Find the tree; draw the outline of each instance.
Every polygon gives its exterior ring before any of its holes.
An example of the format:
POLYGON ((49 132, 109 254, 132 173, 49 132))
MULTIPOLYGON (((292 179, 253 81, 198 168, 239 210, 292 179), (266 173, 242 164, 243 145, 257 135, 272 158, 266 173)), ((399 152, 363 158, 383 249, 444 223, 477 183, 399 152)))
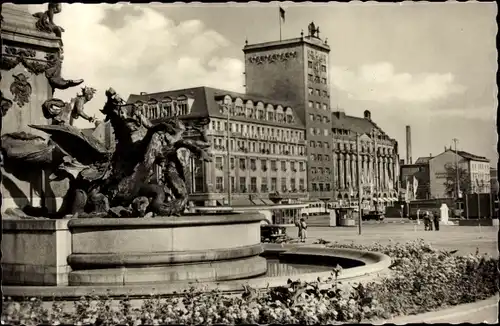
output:
MULTIPOLYGON (((446 180, 444 184, 445 185, 446 193, 451 197, 456 194, 457 185, 457 169, 455 164, 446 164, 445 166, 446 180)), ((463 194, 467 194, 470 193, 471 187, 469 172, 465 168, 458 166, 458 176, 460 192, 463 194)))

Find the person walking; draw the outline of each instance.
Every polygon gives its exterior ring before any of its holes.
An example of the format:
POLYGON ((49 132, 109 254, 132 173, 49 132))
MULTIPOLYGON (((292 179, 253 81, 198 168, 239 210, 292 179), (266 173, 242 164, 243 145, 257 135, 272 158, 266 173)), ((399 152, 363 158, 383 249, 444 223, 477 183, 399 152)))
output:
POLYGON ((424 220, 424 230, 427 231, 432 231, 432 222, 430 214, 428 211, 426 211, 423 218, 424 220))
POLYGON ((305 243, 305 242, 307 235, 307 225, 304 218, 301 218, 299 224, 300 224, 299 231, 301 228, 300 236, 300 240, 305 243))
POLYGON ((435 231, 439 231, 439 225, 440 217, 438 213, 434 214, 435 213, 431 213, 433 224, 434 222, 434 229, 435 231))
POLYGON ((300 220, 296 220, 298 221, 294 224, 298 227, 298 238, 300 242, 302 238, 302 236, 303 230, 301 221, 304 219, 302 217, 300 220))

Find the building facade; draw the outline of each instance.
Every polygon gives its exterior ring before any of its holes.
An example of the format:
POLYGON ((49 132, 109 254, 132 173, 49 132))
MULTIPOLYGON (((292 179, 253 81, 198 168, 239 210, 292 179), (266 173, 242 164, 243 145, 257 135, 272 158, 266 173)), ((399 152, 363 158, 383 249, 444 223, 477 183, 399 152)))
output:
POLYGON ((413 187, 414 177, 417 181, 417 188, 415 193, 416 195, 414 199, 420 200, 421 199, 431 199, 430 184, 430 175, 429 162, 432 156, 427 157, 420 157, 416 160, 414 164, 402 164, 400 167, 400 186, 406 189, 408 184, 411 186, 407 188, 413 187))
POLYGON ((208 87, 195 88, 150 94, 131 95, 128 102, 142 108, 144 115, 152 120, 177 115, 183 117, 206 117, 210 118, 207 134, 212 144, 213 162, 192 161, 186 158, 186 169, 191 171, 191 200, 195 206, 226 206, 229 202, 233 206, 248 206, 277 203, 287 203, 307 199, 307 162, 304 127, 291 106, 285 103, 208 87), (181 111, 177 107, 176 102, 180 97, 187 104, 181 111))
POLYGON ((468 188, 471 193, 489 193, 491 189, 490 182, 490 163, 488 159, 484 157, 475 155, 464 151, 455 151, 448 148, 442 153, 434 157, 429 160, 430 178, 430 190, 431 198, 444 198, 457 196, 453 194, 448 193, 445 185, 448 174, 446 167, 458 164, 459 168, 467 173, 468 179, 468 188))

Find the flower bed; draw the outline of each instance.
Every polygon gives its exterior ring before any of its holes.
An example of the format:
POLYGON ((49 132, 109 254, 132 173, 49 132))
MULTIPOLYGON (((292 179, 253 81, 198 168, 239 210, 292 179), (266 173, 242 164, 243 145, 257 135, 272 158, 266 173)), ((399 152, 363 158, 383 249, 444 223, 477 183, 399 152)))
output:
POLYGON ((41 300, 34 298, 28 301, 15 302, 6 298, 3 304, 2 323, 31 325, 44 323, 85 324, 89 323, 142 325, 161 324, 270 324, 274 323, 317 324, 356 322, 424 312, 459 304, 472 302, 493 296, 497 291, 498 273, 497 269, 498 259, 478 255, 456 256, 451 252, 436 250, 421 241, 403 244, 362 246, 354 244, 332 243, 331 247, 353 248, 385 253, 393 259, 391 275, 367 284, 347 287, 338 283, 336 279, 342 268, 333 269, 331 278, 311 283, 290 280, 287 286, 258 291, 247 287, 242 295, 229 295, 218 292, 198 293, 193 290, 176 297, 160 298, 151 297, 143 302, 141 307, 133 308, 129 299, 125 298, 116 304, 109 298, 85 297, 74 303, 73 309, 63 309, 60 303, 54 301, 50 309, 43 308, 41 300))

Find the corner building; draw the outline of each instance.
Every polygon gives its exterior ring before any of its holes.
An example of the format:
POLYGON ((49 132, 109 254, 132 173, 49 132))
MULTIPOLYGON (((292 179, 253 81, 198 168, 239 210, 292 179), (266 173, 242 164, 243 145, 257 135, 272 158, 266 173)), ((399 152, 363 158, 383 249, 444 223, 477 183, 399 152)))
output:
POLYGON ((307 186, 311 199, 318 199, 327 201, 333 199, 331 164, 332 166, 332 138, 331 134, 332 126, 330 106, 329 58, 330 48, 326 42, 320 39, 319 32, 311 22, 308 35, 293 39, 249 45, 247 43, 243 50, 245 57, 245 85, 247 94, 257 94, 278 100, 288 101, 294 108, 298 118, 304 124, 307 156, 308 160, 307 186), (311 170, 320 171, 314 174, 314 185, 312 181, 311 170), (310 146, 311 142, 322 146, 310 146))
MULTIPOLYGON (((196 206, 227 206, 228 190, 228 181, 231 183, 231 206, 246 206, 267 205, 277 203, 291 203, 301 200, 307 199, 307 175, 306 170, 307 162, 304 127, 291 105, 285 102, 208 87, 198 87, 188 89, 176 90, 149 94, 131 95, 128 100, 128 104, 135 105, 142 109, 143 114, 152 120, 174 116, 197 117, 210 117, 207 134, 212 144, 213 162, 185 162, 191 172, 191 191, 190 200, 196 206), (229 150, 226 146, 229 132, 229 150), (228 152, 229 153, 229 168, 227 162, 228 152)), ((299 216, 299 210, 289 209, 283 218, 295 218, 299 216)))

